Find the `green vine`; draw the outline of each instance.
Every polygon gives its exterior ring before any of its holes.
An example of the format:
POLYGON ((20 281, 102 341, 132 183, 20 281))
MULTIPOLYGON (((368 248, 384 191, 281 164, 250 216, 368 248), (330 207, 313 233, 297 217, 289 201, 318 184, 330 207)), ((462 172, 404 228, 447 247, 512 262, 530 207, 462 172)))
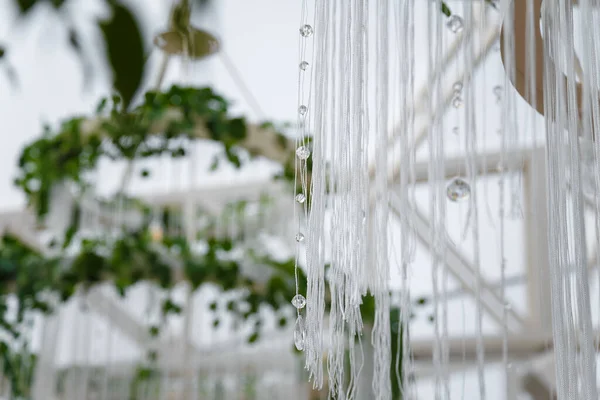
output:
MULTIPOLYGON (((6 340, 0 340, 0 346, 20 357, 22 352, 11 345, 20 335, 24 316, 31 311, 52 312, 55 306, 70 299, 76 292, 89 290, 100 282, 111 281, 119 293, 125 296, 129 288, 141 281, 152 282, 169 292, 180 278, 188 281, 194 290, 208 282, 225 291, 236 289, 239 294, 235 300, 227 303, 224 310, 249 323, 252 329, 248 337, 250 344, 260 338, 259 308, 270 307, 277 313, 295 295, 294 260, 278 261, 246 251, 243 261, 271 269, 267 282, 255 282, 242 274, 239 258, 231 257, 237 246, 232 240, 209 237, 198 237, 207 246, 204 252, 193 251, 185 238, 172 233, 179 231, 166 226, 172 219, 172 210, 161 210, 165 234, 158 239, 152 235, 151 224, 155 216, 150 208, 138 200, 124 198, 120 193, 108 203, 119 202, 142 213, 144 222, 139 227, 125 231, 119 239, 84 237, 80 231, 81 210, 77 204, 72 208, 70 225, 63 236, 56 238, 50 244, 53 256, 48 256, 26 246, 15 236, 5 235, 0 242, 0 329, 9 335, 6 340), (17 297, 17 318, 9 318, 6 311, 9 296, 17 297), (181 270, 176 272, 170 262, 173 258, 177 260, 181 270)), ((130 161, 165 155, 177 158, 186 156, 190 142, 199 139, 213 140, 223 144, 223 158, 238 169, 243 165, 243 149, 252 157, 261 153, 248 142, 250 128, 245 118, 229 116, 228 102, 209 88, 186 88, 174 86, 165 92, 147 92, 141 105, 130 112, 123 110, 119 97, 102 100, 98 105, 95 119, 74 118, 64 122, 56 132, 47 127, 42 137, 24 148, 19 161, 19 171, 14 183, 25 192, 29 204, 41 219, 48 214, 52 189, 67 181, 76 195, 83 195, 93 184, 89 177, 102 158, 130 161)), ((266 123, 259 127, 267 140, 274 140, 282 155, 277 156, 283 167, 280 177, 292 180, 295 157, 293 143, 275 131, 272 125, 266 123)), ((24 376, 8 362, 4 362, 4 375, 16 381, 11 387, 14 397, 27 397, 29 384, 17 384, 24 376)), ((156 351, 150 350, 147 357, 149 364, 138 369, 136 382, 150 379, 157 356, 156 351)), ((183 307, 167 297, 160 305, 163 323, 168 315, 181 313, 183 307)), ((149 337, 159 337, 161 326, 148 326, 149 337)), ((282 313, 278 325, 287 326, 287 320, 282 313)), ((141 176, 148 177, 149 171, 143 171, 141 176)))
MULTIPOLYGON (((188 152, 187 144, 199 138, 217 141, 223 145, 225 159, 238 169, 242 164, 241 150, 248 135, 249 126, 243 117, 231 117, 228 113, 228 102, 209 88, 196 89, 174 86, 166 92, 147 92, 143 103, 131 112, 122 111, 120 98, 104 99, 98 104, 95 123, 83 118, 73 118, 63 123, 57 133, 46 127, 43 137, 25 147, 19 160, 19 172, 15 182, 25 193, 30 203, 41 217, 47 214, 51 189, 60 182, 67 181, 75 183, 82 192, 93 182, 86 181, 86 174, 96 168, 100 159, 106 157, 112 160, 136 160, 165 155, 175 158, 184 157, 188 152)), ((293 180, 294 154, 293 143, 280 133, 273 133, 273 139, 282 152, 283 178, 293 180)), ((260 155, 256 148, 247 148, 250 157, 260 155)), ((269 124, 262 124, 261 129, 272 129, 269 124)))

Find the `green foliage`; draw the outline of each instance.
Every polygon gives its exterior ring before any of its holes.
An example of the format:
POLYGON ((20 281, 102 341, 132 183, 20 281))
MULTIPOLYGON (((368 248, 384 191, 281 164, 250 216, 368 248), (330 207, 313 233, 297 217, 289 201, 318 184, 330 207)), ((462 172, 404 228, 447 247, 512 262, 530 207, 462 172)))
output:
MULTIPOLYGON (((84 119, 79 117, 64 121, 56 133, 47 128, 43 136, 26 147, 19 158, 19 170, 15 182, 24 192, 39 216, 44 216, 48 211, 50 192, 54 185, 64 181, 72 182, 83 192, 90 183, 85 181, 86 173, 95 169, 102 156, 114 160, 131 160, 166 155, 176 158, 184 156, 187 150, 181 139, 195 139, 197 125, 202 123, 209 138, 223 144, 225 159, 238 168, 243 164, 239 156, 239 146, 247 136, 247 124, 245 118, 228 116, 228 102, 209 88, 189 88, 174 86, 165 92, 147 92, 142 104, 130 112, 123 111, 119 97, 104 99, 98 104, 98 124, 83 132, 84 119), (164 122, 166 113, 173 115, 161 131, 157 131, 155 124, 164 122), (110 107, 107 118, 105 110, 110 107)), ((293 168, 294 156, 290 150, 289 163, 284 166, 284 171, 293 168)), ((285 177, 293 179, 293 172, 285 177)))
MULTIPOLYGON (((160 239, 152 238, 150 208, 138 200, 119 196, 102 203, 111 207, 118 203, 127 208, 135 208, 147 217, 141 227, 126 232, 118 239, 83 238, 80 231, 81 209, 74 205, 65 235, 53 241, 54 257, 44 256, 29 248, 13 237, 5 236, 0 244, 0 330, 11 335, 8 343, 19 338, 23 316, 30 311, 51 312, 55 306, 70 299, 79 290, 85 291, 104 281, 111 281, 121 295, 125 296, 129 288, 141 281, 152 282, 169 292, 177 282, 177 272, 168 262, 169 256, 182 264, 183 278, 195 289, 209 282, 224 291, 238 290, 240 294, 235 300, 226 304, 224 312, 234 315, 236 319, 248 321, 251 328, 247 341, 254 342, 260 338, 259 310, 266 306, 277 310, 287 305, 295 293, 294 260, 274 261, 251 252, 242 259, 270 269, 273 273, 266 284, 256 282, 242 275, 239 263, 231 256, 236 247, 230 240, 200 237, 207 245, 206 253, 192 252, 186 239, 166 232, 160 239), (18 307, 17 319, 9 319, 5 313, 8 295, 16 295, 18 307), (48 298, 58 299, 59 303, 48 303, 48 298)), ((25 192, 28 202, 41 218, 48 214, 51 191, 59 184, 67 181, 76 192, 83 194, 92 183, 85 180, 89 172, 94 170, 102 157, 114 160, 135 160, 167 154, 174 158, 185 156, 187 148, 180 144, 194 141, 199 127, 203 138, 208 138, 223 144, 224 158, 237 167, 243 165, 237 151, 247 135, 247 125, 244 118, 228 116, 228 102, 209 88, 185 88, 174 86, 167 91, 146 93, 143 103, 133 110, 125 111, 120 97, 104 99, 98 104, 96 122, 84 131, 84 119, 79 117, 64 122, 56 133, 46 126, 43 136, 26 147, 20 156, 18 174, 14 182, 25 192)), ((158 338, 166 317, 182 312, 182 307, 168 297, 161 304, 162 323, 148 327, 150 337, 158 338)), ((143 371, 151 371, 158 355, 154 350, 148 353, 149 365, 143 366, 133 386, 138 387, 151 377, 143 371)), ((174 217, 174 210, 165 209, 160 212, 164 227, 168 228, 174 217)), ((25 396, 22 386, 15 386, 15 396, 25 396)), ((242 203, 234 207, 237 211, 246 205, 242 203)), ((216 303, 210 307, 215 311, 219 309, 216 303)), ((290 160, 294 160, 293 148, 290 160)), ((142 176, 150 176, 144 170, 142 176)))
POLYGON ((145 57, 144 45, 141 33, 135 18, 129 9, 118 3, 114 0, 109 0, 108 3, 111 7, 112 17, 109 21, 103 22, 100 26, 104 37, 108 58, 113 70, 114 89, 119 93, 123 101, 123 109, 128 109, 129 106, 141 84, 144 73, 145 57))
POLYGON ((25 399, 29 398, 33 380, 34 369, 36 360, 36 356, 27 351, 18 351, 9 347, 6 343, 0 341, 0 360, 3 376, 7 378, 10 383, 10 390, 13 398, 18 399, 25 399))
MULTIPOLYGON (((441 12, 447 17, 449 17, 453 15, 453 14, 450 8, 447 4, 446 2, 442 1, 441 4, 441 12)), ((497 9, 497 5, 496 4, 497 0, 484 0, 487 4, 495 9, 497 9)))

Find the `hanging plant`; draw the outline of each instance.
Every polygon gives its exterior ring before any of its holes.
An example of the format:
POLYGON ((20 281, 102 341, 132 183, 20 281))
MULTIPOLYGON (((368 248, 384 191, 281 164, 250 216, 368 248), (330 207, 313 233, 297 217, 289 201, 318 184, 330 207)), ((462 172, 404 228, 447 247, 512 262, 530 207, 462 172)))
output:
POLYGON ((124 110, 120 98, 104 99, 99 103, 95 119, 73 118, 64 122, 56 133, 47 127, 43 136, 24 149, 19 160, 19 171, 15 182, 25 193, 29 203, 41 218, 48 213, 50 191, 54 186, 64 181, 72 182, 81 193, 92 183, 85 180, 86 173, 94 170, 103 156, 115 161, 121 160, 130 161, 166 155, 176 158, 184 157, 188 150, 184 143, 200 139, 212 140, 223 144, 224 158, 237 169, 243 164, 240 151, 246 150, 250 157, 262 155, 282 164, 282 178, 292 180, 294 164, 294 142, 273 129, 269 123, 251 127, 243 117, 233 117, 228 114, 228 102, 209 88, 196 89, 174 86, 165 92, 146 92, 143 103, 130 112, 124 110))

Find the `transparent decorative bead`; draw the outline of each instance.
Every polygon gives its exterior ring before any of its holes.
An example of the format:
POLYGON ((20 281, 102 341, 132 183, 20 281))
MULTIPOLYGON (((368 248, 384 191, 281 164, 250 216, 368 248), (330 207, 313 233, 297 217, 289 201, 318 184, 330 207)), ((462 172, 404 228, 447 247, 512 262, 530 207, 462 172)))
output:
POLYGON ((298 315, 295 325, 294 332, 294 343, 297 350, 302 351, 304 350, 305 346, 305 327, 304 322, 302 316, 298 315))
POLYGON ((496 101, 499 102, 502 100, 503 88, 502 86, 495 86, 493 89, 493 93, 494 93, 496 97, 496 101))
POLYGON ((297 242, 301 242, 304 241, 305 237, 302 233, 297 233, 295 237, 295 238, 297 242))
POLYGON ((309 64, 307 61, 302 61, 299 65, 300 69, 304 71, 308 68, 309 64))
POLYGON ((454 127, 452 130, 452 133, 455 135, 459 135, 459 129, 458 127, 454 127))
POLYGON ((306 24, 300 28, 300 34, 304 37, 310 37, 314 32, 313 26, 306 24))
POLYGON ((306 305, 306 300, 304 296, 300 294, 296 294, 291 301, 292 304, 295 308, 300 309, 304 308, 306 305))
POLYGON ((447 186, 447 196, 451 201, 456 202, 468 199, 471 193, 471 189, 469 184, 460 178, 456 178, 447 186))
POLYGON ((306 196, 302 193, 300 193, 296 195, 295 199, 298 203, 303 204, 306 200, 306 196))
POLYGON ((305 146, 301 146, 297 148, 296 153, 297 157, 302 160, 305 160, 309 158, 310 154, 310 150, 305 146))
POLYGON ((464 28, 463 21, 461 17, 457 15, 452 15, 449 19, 447 23, 447 27, 454 33, 458 33, 462 32, 463 28, 464 28))
POLYGON ((303 105, 301 105, 298 110, 299 114, 303 116, 308 112, 308 110, 307 106, 303 105))
POLYGON ((462 82, 458 81, 453 84, 453 90, 456 92, 461 92, 463 88, 463 86, 462 82))
POLYGON ((452 101, 452 105, 454 108, 458 108, 462 107, 463 103, 463 101, 461 97, 456 95, 452 101))

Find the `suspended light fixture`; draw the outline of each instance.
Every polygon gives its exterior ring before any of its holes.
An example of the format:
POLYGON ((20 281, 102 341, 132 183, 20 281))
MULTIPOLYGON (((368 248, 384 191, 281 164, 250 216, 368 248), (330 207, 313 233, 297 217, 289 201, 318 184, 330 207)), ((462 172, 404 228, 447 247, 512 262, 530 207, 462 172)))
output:
POLYGON ((190 22, 191 16, 191 10, 189 0, 183 0, 180 4, 173 8, 169 25, 169 30, 156 36, 153 43, 166 54, 174 56, 183 56, 192 59, 201 59, 214 54, 219 51, 219 42, 217 38, 209 32, 193 27, 190 22))

